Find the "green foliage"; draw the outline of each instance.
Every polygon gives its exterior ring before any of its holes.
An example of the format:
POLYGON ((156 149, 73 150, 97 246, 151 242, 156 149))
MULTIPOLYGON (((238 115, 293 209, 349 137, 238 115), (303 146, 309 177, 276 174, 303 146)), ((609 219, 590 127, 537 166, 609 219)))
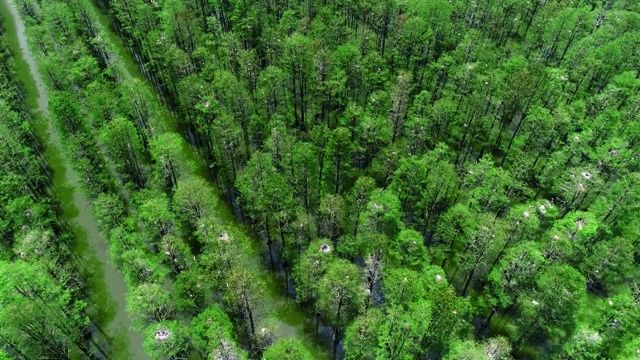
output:
POLYGON ((83 328, 89 322, 83 312, 86 305, 83 301, 75 299, 75 294, 70 290, 65 288, 40 267, 22 261, 10 262, 0 262, 0 297, 3 301, 3 305, 0 311, 0 334, 3 339, 3 343, 30 357, 40 357, 55 354, 62 356, 86 356, 88 351, 81 341, 84 335, 83 328), (45 342, 41 340, 45 338, 49 340, 45 342))
POLYGON ((453 342, 451 350, 443 359, 477 360, 487 360, 492 359, 509 360, 513 358, 510 356, 511 348, 506 338, 498 337, 495 338, 491 338, 481 343, 471 340, 453 342))
MULTIPOLYGON (((109 236, 111 256, 133 289, 169 281, 183 323, 221 300, 241 337, 230 336, 196 347, 201 358, 242 358, 245 346, 256 359, 272 340, 272 332, 255 330, 265 317, 261 301, 267 301, 261 270, 247 264, 261 263, 252 239, 229 220, 211 185, 214 181, 236 215, 250 226, 283 287, 296 293, 296 302, 334 330, 334 355, 344 333, 346 359, 411 359, 415 358, 476 359, 541 358, 633 358, 635 322, 633 279, 638 276, 637 255, 638 115, 638 6, 632 1, 475 1, 282 2, 113 0, 102 4, 114 18, 151 84, 130 77, 86 0, 18 3, 28 19, 28 36, 50 94, 50 118, 63 139, 65 155, 94 202, 94 212, 102 232, 109 236), (133 192, 117 197, 116 172, 133 192), (475 330, 472 318, 488 316, 475 330), (205 164, 196 172, 191 159, 205 164)), ((51 276, 64 278, 70 269, 51 265, 66 261, 67 252, 56 246, 55 211, 39 200, 47 192, 36 150, 28 149, 29 125, 15 85, 2 66, 0 116, 3 120, 0 187, 2 258, 31 262, 37 252, 51 276)), ((185 357, 182 344, 148 343, 155 357, 185 357)), ((280 353, 303 345, 277 341, 263 354, 280 353)))
POLYGON ((196 267, 192 266, 188 269, 181 272, 177 275, 173 284, 173 288, 176 299, 176 307, 178 311, 193 315, 198 314, 207 304, 207 296, 208 285, 203 276, 196 267))
POLYGON ((264 353, 262 359, 265 360, 309 360, 313 359, 311 354, 300 340, 290 339, 285 339, 277 342, 270 346, 264 353))
POLYGON ((173 187, 177 186, 178 178, 182 171, 189 166, 183 156, 181 139, 178 134, 172 133, 163 133, 150 141, 149 150, 153 159, 161 166, 157 166, 156 175, 162 186, 173 187))
POLYGON ((146 328, 149 325, 161 323, 172 318, 174 314, 173 304, 171 299, 171 295, 161 284, 143 283, 130 291, 127 295, 127 311, 131 314, 133 323, 136 328, 141 330, 146 328))
POLYGON ((125 212, 124 205, 119 197, 116 194, 100 193, 93 204, 93 215, 101 231, 106 234, 110 234, 111 230, 115 228, 120 222, 124 220, 125 212))
POLYGON ((144 169, 142 163, 142 143, 137 131, 133 123, 123 118, 119 117, 114 119, 103 127, 100 138, 107 148, 110 156, 119 166, 118 170, 139 187, 144 186, 145 176, 144 169))
POLYGON ((415 268, 419 268, 428 263, 427 249, 424 245, 422 235, 414 230, 405 229, 401 231, 393 241, 391 241, 388 247, 388 254, 390 261, 398 266, 401 266, 415 268))
POLYGON ((395 237, 404 227, 402 220, 402 212, 399 200, 395 194, 389 190, 376 189, 370 194, 368 203, 365 210, 361 212, 359 220, 362 233, 377 233, 385 235, 390 238, 395 237))
POLYGON ((173 196, 173 203, 175 210, 179 215, 183 221, 191 226, 195 226, 200 220, 208 216, 210 212, 216 203, 216 199, 211 187, 210 189, 205 180, 199 177, 184 178, 179 180, 173 196))
POLYGON ((220 345, 223 341, 232 342, 234 338, 232 328, 232 324, 228 316, 224 313, 220 307, 216 305, 212 305, 200 313, 193 319, 190 330, 191 341, 193 345, 200 353, 205 354, 211 349, 220 345))
POLYGON ((336 260, 328 264, 325 275, 318 282, 318 306, 320 310, 326 318, 335 328, 340 329, 347 322, 358 313, 363 302, 363 288, 359 272, 356 266, 343 260, 336 260))
POLYGON ((317 240, 310 243, 308 248, 307 248, 294 268, 293 276, 297 285, 296 290, 296 302, 315 302, 318 298, 320 280, 326 272, 330 264, 335 260, 334 249, 332 249, 329 241, 317 240))
POLYGON ((144 343, 145 351, 155 359, 168 359, 184 358, 188 353, 189 346, 187 337, 189 335, 180 322, 174 321, 164 321, 150 326, 145 330, 146 338, 144 343))
POLYGON ((152 241, 156 241, 163 236, 169 234, 174 227, 176 222, 174 213, 171 211, 169 199, 165 193, 147 191, 140 193, 137 217, 141 227, 152 241))

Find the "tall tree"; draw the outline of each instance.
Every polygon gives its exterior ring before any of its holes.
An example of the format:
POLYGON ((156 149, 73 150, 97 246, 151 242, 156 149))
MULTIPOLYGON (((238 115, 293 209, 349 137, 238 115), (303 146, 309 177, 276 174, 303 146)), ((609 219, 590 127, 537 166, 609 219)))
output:
POLYGON ((328 321, 334 327, 333 342, 333 354, 334 360, 337 356, 337 348, 346 325, 356 316, 363 302, 364 298, 363 288, 359 271, 356 266, 342 259, 331 262, 327 267, 326 272, 319 282, 318 289, 318 307, 328 321))

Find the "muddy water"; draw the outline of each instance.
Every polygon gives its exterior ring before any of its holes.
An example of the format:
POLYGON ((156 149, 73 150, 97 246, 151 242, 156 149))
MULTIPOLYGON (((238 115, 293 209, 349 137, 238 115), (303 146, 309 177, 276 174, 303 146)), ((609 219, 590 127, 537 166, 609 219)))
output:
POLYGON ((70 223, 76 239, 75 253, 81 260, 80 269, 88 279, 91 291, 89 303, 98 317, 94 318, 96 338, 111 359, 148 359, 142 346, 144 338, 141 334, 130 329, 131 322, 125 311, 125 295, 127 288, 123 277, 109 261, 106 241, 99 233, 98 228, 91 214, 91 206, 78 189, 76 173, 64 163, 57 134, 47 120, 48 114, 48 99, 41 76, 37 70, 35 61, 28 48, 24 25, 17 11, 10 0, 0 0, 0 13, 7 43, 14 59, 18 77, 26 92, 28 105, 34 112, 34 130, 42 142, 45 157, 52 173, 53 194, 61 203, 62 213, 58 215, 62 221, 70 223))

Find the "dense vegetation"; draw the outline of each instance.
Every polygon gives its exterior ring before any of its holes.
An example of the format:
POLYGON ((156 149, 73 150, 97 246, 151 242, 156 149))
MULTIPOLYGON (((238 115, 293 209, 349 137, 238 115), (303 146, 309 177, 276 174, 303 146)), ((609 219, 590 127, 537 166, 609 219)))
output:
MULTIPOLYGON (((84 193, 93 203, 95 217, 110 244, 110 254, 129 284, 127 308, 135 327, 146 334, 145 350, 156 359, 312 359, 326 354, 347 359, 637 359, 640 343, 640 285, 636 263, 638 243, 640 108, 640 5, 632 0, 517 1, 457 0, 308 1, 104 0, 97 2, 138 62, 147 81, 138 80, 117 49, 115 33, 101 24, 90 0, 14 0, 28 26, 28 37, 50 97, 51 120, 63 140, 66 159, 80 176, 84 193), (311 337, 280 338, 277 317, 266 304, 268 276, 258 260, 279 277, 279 293, 292 298, 314 323, 311 337), (227 206, 247 228, 228 221, 227 206), (263 257, 256 258, 254 243, 261 242, 263 257)), ((22 274, 44 265, 42 286, 67 302, 53 301, 76 322, 51 322, 51 331, 63 332, 80 351, 90 352, 81 340, 83 294, 68 290, 58 273, 62 261, 40 256, 33 263, 20 254, 25 210, 43 206, 45 184, 14 185, 39 181, 37 143, 25 126, 24 102, 7 66, 3 75, 2 120, 3 141, 30 156, 3 155, 2 202, 13 205, 2 211, 4 262, 8 274, 22 274)), ((25 320, 0 329, 0 340, 10 357, 30 359, 21 349, 47 349, 49 338, 33 337, 27 345, 15 339, 31 325, 25 320)), ((11 297, 13 306, 39 306, 36 299, 11 297)), ((53 219, 38 231, 61 235, 53 219)), ((0 294, 0 312, 5 310, 5 293, 0 294)))
POLYGON ((17 82, 12 59, 5 43, 4 37, 0 36, 0 162, 0 238, 0 344, 9 351, 0 353, 2 360, 7 356, 23 359, 38 359, 44 356, 56 358, 84 358, 102 350, 96 340, 90 341, 91 327, 99 324, 91 322, 101 317, 88 295, 91 272, 73 253, 75 239, 69 224, 60 216, 60 202, 52 195, 49 166, 42 152, 42 146, 34 132, 34 116, 27 102, 26 95, 21 85, 17 82))

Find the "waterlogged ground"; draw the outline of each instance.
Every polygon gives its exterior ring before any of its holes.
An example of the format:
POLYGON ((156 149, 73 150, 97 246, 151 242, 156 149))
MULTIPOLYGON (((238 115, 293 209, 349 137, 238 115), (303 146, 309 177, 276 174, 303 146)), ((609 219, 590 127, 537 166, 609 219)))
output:
MULTIPOLYGON (((325 346, 315 338, 315 325, 309 315, 299 310, 293 299, 284 296, 284 285, 278 280, 274 274, 265 270, 260 241, 254 237, 251 241, 251 253, 246 255, 252 259, 251 264, 267 286, 262 312, 277 323, 276 338, 296 337, 304 339, 306 344, 314 344, 312 350, 315 359, 323 359, 329 357, 325 346)), ((107 34, 108 39, 114 46, 117 56, 121 62, 124 69, 129 76, 142 80, 146 80, 142 72, 129 51, 115 30, 111 18, 98 6, 93 5, 98 21, 107 34)), ((250 233, 246 227, 239 223, 225 202, 221 193, 210 184, 218 196, 216 214, 220 221, 226 225, 243 229, 246 233, 250 233)), ((196 147, 184 141, 183 148, 186 157, 196 165, 195 173, 205 178, 206 166, 198 154, 196 147)), ((162 120, 164 127, 171 131, 180 132, 175 120, 167 110, 162 109, 162 120)))
POLYGON ((106 240, 100 235, 96 224, 91 214, 91 206, 77 188, 77 180, 75 172, 64 163, 57 134, 47 120, 48 114, 48 99, 42 79, 36 69, 35 60, 28 49, 22 20, 10 0, 0 0, 0 12, 6 41, 13 56, 18 78, 25 90, 29 107, 33 110, 35 120, 34 129, 43 146, 43 151, 51 172, 53 194, 61 203, 60 220, 69 224, 74 233, 76 240, 75 253, 80 260, 79 268, 88 279, 91 291, 89 304, 97 315, 94 332, 96 339, 108 353, 110 359, 149 359, 142 346, 143 335, 130 329, 131 322, 125 311, 125 295, 127 288, 122 276, 109 261, 106 240))
MULTIPOLYGON (((142 347, 143 335, 130 329, 131 322, 125 311, 125 294, 127 289, 122 276, 109 261, 106 240, 101 237, 96 224, 92 217, 90 204, 78 190, 75 172, 64 164, 56 133, 46 119, 48 98, 41 78, 36 69, 35 61, 28 49, 22 21, 10 0, 0 0, 0 12, 7 42, 14 58, 19 78, 28 96, 28 103, 35 113, 35 130, 43 144, 43 151, 52 172, 53 192, 62 204, 61 220, 69 222, 77 239, 76 253, 82 260, 81 268, 91 281, 90 304, 98 314, 96 336, 108 352, 111 359, 149 359, 142 347), (99 333, 105 334, 111 346, 104 344, 105 338, 99 333)), ((264 269, 259 240, 253 238, 250 256, 255 269, 267 286, 262 313, 275 320, 277 327, 276 338, 296 337, 305 339, 307 344, 317 344, 312 350, 316 359, 328 358, 326 350, 317 341, 313 341, 315 326, 308 315, 300 311, 292 299, 283 296, 284 286, 275 276, 264 269)), ((96 6, 95 13, 99 22, 106 31, 109 41, 114 45, 123 67, 129 76, 144 80, 143 74, 120 38, 113 29, 110 18, 96 6)), ((231 226, 243 228, 218 193, 219 200, 216 212, 221 222, 231 226)), ((201 176, 205 175, 205 167, 194 148, 185 141, 183 148, 186 156, 197 165, 195 172, 201 176)), ((175 120, 164 110, 162 120, 167 129, 178 131, 175 120)))

